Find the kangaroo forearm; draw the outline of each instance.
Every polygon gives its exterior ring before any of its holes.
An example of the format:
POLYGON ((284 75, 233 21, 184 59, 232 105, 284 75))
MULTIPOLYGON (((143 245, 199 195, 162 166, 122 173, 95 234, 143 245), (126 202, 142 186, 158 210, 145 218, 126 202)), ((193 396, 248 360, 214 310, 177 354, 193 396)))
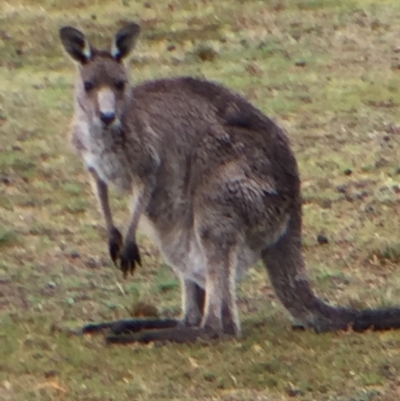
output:
POLYGON ((102 213, 106 224, 107 231, 110 232, 114 226, 113 221, 112 214, 109 202, 108 189, 107 184, 102 180, 100 178, 94 169, 89 168, 89 171, 93 178, 94 182, 94 188, 100 207, 102 213))
POLYGON ((136 233, 140 218, 149 203, 154 186, 152 182, 144 184, 140 183, 136 189, 137 195, 133 197, 131 201, 132 205, 132 211, 130 220, 127 228, 126 235, 126 239, 135 240, 136 233))
POLYGON ((97 186, 97 194, 102 213, 104 217, 106 224, 107 230, 110 231, 114 225, 110 206, 109 204, 108 189, 107 185, 102 181, 98 180, 96 184, 97 186))
POLYGON ((123 239, 121 234, 118 229, 114 225, 110 205, 109 206, 108 189, 107 184, 101 179, 95 169, 89 166, 88 170, 91 174, 94 191, 97 197, 100 207, 100 208, 105 220, 108 237, 108 243, 109 253, 113 262, 116 264, 117 260, 119 257, 121 249, 123 245, 123 239))

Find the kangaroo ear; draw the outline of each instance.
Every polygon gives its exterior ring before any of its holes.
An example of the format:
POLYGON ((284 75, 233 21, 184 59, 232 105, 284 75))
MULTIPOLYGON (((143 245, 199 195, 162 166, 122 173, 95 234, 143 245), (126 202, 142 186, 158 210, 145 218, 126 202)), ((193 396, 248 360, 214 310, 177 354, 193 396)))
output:
POLYGON ((90 60, 92 53, 91 47, 89 43, 84 34, 80 31, 74 28, 69 26, 64 26, 59 31, 59 35, 64 48, 68 54, 72 57, 72 59, 82 64, 86 63, 90 60))
POLYGON ((117 61, 119 61, 127 57, 131 51, 135 47, 140 31, 140 26, 135 23, 130 23, 119 30, 115 36, 112 43, 111 54, 117 61))

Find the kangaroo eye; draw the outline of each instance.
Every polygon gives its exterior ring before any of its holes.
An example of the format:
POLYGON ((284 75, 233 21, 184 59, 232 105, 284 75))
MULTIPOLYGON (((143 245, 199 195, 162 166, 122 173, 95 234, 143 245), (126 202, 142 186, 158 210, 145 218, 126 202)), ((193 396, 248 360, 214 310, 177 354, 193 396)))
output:
POLYGON ((114 83, 114 85, 117 90, 121 90, 122 91, 125 87, 126 82, 123 80, 116 80, 114 83))
POLYGON ((84 88, 86 92, 88 92, 92 90, 94 86, 93 82, 91 81, 85 81, 84 84, 84 88))

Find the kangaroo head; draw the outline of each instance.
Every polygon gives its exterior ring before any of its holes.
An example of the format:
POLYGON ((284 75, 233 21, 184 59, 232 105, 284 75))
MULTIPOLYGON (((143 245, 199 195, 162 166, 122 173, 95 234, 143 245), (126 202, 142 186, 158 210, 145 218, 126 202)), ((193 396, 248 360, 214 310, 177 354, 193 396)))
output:
POLYGON ((99 50, 91 46, 84 33, 70 26, 62 27, 59 32, 60 38, 65 50, 78 66, 78 77, 76 89, 77 102, 87 115, 91 123, 106 128, 111 128, 119 125, 124 105, 125 98, 128 94, 129 82, 129 74, 123 62, 134 47, 141 28, 135 23, 130 23, 118 31, 113 39, 110 50, 99 50))

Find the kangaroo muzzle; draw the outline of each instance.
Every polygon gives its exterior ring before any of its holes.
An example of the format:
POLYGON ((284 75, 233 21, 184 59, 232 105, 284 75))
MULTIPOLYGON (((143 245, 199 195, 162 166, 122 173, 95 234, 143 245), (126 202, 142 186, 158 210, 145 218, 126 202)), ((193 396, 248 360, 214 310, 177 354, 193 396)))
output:
POLYGON ((104 125, 109 126, 116 120, 115 101, 115 96, 112 90, 108 88, 103 88, 98 91, 97 97, 99 113, 99 117, 101 121, 104 125))

